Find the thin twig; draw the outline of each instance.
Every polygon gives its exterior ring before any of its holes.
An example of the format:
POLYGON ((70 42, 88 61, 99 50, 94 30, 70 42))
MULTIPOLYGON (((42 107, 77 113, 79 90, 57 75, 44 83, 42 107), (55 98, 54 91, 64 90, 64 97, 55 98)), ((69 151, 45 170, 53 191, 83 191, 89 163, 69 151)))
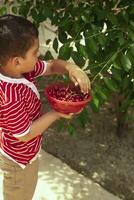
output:
MULTIPOLYGON (((122 48, 120 49, 111 56, 111 57, 105 64, 102 68, 94 77, 91 82, 91 85, 93 83, 98 76, 98 75, 102 74, 101 73, 104 69, 111 61, 113 58, 114 57, 124 49, 125 48, 122 48)), ((110 65, 109 69, 111 67, 110 65)))
POLYGON ((116 4, 115 5, 112 10, 118 9, 117 8, 119 4, 120 4, 121 0, 118 0, 116 4))

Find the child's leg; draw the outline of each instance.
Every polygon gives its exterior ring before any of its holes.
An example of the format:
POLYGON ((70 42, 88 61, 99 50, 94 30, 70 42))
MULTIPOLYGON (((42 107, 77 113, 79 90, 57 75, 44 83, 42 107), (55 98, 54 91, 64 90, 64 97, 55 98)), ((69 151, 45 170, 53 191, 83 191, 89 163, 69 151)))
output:
POLYGON ((33 164, 28 164, 25 169, 23 169, 18 165, 12 161, 5 158, 6 157, 1 156, 0 159, 0 166, 4 173, 3 190, 4 200, 32 200, 32 199, 35 189, 37 183, 38 173, 38 159, 37 159, 31 163, 33 164))

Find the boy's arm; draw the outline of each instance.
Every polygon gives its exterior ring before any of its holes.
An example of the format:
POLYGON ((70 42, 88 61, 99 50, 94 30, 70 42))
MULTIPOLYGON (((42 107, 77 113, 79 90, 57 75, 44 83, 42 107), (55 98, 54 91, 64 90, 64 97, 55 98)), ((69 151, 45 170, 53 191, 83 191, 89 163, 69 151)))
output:
POLYGON ((52 60, 47 61, 47 67, 45 72, 44 75, 60 74, 63 74, 68 73, 67 64, 68 64, 70 63, 60 59, 54 59, 52 60))
POLYGON ((48 75, 57 74, 63 74, 68 73, 70 78, 74 83, 76 85, 80 84, 79 85, 82 91, 86 93, 87 92, 91 89, 90 81, 86 73, 75 64, 73 63, 67 62, 63 60, 59 59, 56 59, 48 61, 48 63, 45 73, 43 74, 44 76, 48 75))
POLYGON ((55 111, 51 111, 47 113, 42 115, 42 116, 33 122, 30 128, 29 133, 23 136, 18 136, 18 137, 16 136, 17 139, 21 141, 26 142, 32 139, 37 136, 42 134, 52 123, 62 117, 67 118, 65 119, 69 119, 71 118, 73 114, 66 115, 61 113, 59 113, 55 111))

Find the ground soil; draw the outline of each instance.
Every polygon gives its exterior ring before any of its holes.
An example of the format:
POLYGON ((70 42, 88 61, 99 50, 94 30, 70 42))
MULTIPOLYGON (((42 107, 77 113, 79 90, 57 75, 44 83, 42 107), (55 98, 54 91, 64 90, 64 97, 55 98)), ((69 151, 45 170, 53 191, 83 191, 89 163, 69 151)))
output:
MULTIPOLYGON (((76 130, 76 134, 73 136, 69 135, 65 128, 62 132, 57 131, 57 125, 56 123, 47 130, 44 135, 43 146, 44 150, 52 154, 60 159, 74 169, 82 174, 98 183, 107 190, 124 200, 134 200, 134 127, 129 127, 129 129, 125 130, 123 137, 120 138, 115 134, 116 130, 116 123, 115 116, 107 106, 104 106, 99 113, 91 113, 92 119, 86 126, 84 129, 80 129, 76 130)), ((46 101, 45 103, 43 99, 44 108, 48 107, 46 101)))

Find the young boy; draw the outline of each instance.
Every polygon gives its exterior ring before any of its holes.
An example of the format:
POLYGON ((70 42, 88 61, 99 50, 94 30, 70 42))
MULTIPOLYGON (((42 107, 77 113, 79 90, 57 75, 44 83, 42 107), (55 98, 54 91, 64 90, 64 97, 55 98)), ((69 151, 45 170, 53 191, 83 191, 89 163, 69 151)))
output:
POLYGON ((90 88, 90 82, 87 76, 79 67, 74 64, 57 59, 46 62, 44 61, 38 60, 39 42, 38 37, 38 30, 31 22, 19 16, 10 15, 0 16, 0 126, 1 130, 0 137, 0 168, 3 170, 4 174, 3 190, 4 200, 32 200, 37 181, 38 171, 38 155, 41 147, 42 135, 45 130, 55 121, 62 117, 69 118, 73 115, 64 115, 53 110, 45 114, 41 114, 41 104, 39 94, 35 85, 34 84, 34 79, 39 76, 45 76, 53 74, 60 74, 69 73, 69 77, 74 83, 78 83, 83 92, 88 92, 90 88))

